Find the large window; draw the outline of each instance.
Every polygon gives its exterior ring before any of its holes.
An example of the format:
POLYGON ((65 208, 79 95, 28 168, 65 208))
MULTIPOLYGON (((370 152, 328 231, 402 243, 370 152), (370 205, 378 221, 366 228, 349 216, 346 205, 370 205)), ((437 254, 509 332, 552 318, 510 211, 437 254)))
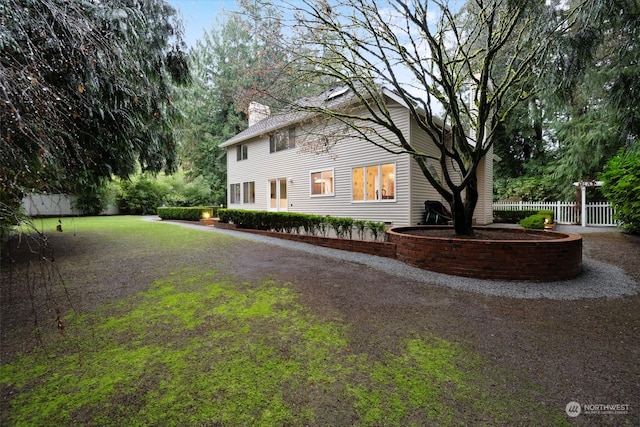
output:
POLYGON ((247 145, 243 144, 237 146, 237 161, 246 160, 248 157, 248 149, 247 145))
POLYGON ((255 203, 255 182, 244 182, 243 185, 243 203, 255 203))
POLYGON ((230 198, 230 204, 237 204, 241 202, 241 188, 239 183, 235 183, 237 184, 230 184, 230 188, 229 192, 230 198))
POLYGON ((294 128, 287 129, 281 130, 271 135, 270 136, 270 153, 295 148, 296 145, 295 130, 294 128))
POLYGON ((352 199, 355 201, 368 201, 395 200, 395 163, 383 164, 354 168, 352 171, 352 199))
POLYGON ((329 196, 334 194, 334 173, 333 168, 329 170, 311 172, 310 176, 311 190, 311 196, 329 196))

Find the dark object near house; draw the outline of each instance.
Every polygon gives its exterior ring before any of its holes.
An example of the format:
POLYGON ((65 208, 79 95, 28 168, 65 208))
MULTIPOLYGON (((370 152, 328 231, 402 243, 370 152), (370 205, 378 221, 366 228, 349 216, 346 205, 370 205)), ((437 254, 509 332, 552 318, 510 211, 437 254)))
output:
POLYGON ((448 224, 452 220, 451 215, 447 210, 443 204, 437 201, 425 201, 425 212, 423 222, 423 224, 448 224))

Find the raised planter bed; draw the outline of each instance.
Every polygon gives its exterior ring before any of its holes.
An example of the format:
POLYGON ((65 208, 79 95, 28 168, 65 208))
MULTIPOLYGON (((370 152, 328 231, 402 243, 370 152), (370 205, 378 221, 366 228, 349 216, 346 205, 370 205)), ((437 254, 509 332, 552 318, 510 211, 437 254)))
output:
POLYGON ((368 254, 391 258, 395 258, 395 244, 387 242, 381 242, 352 239, 335 238, 291 233, 268 231, 240 228, 233 224, 221 222, 216 222, 214 227, 225 229, 231 229, 249 233, 262 235, 311 244, 324 247, 368 254))
POLYGON ((388 241, 396 244, 396 258, 411 265, 428 270, 447 274, 485 279, 540 281, 554 281, 574 278, 582 272, 582 239, 581 235, 538 230, 500 229, 476 229, 479 238, 456 238, 451 228, 425 226, 392 228, 388 232, 388 241))

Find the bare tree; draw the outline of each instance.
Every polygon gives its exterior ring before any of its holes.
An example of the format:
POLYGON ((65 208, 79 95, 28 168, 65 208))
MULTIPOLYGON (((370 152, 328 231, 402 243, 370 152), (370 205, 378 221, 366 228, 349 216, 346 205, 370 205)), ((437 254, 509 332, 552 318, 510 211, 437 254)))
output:
POLYGON ((343 105, 302 104, 296 108, 344 123, 355 135, 393 153, 413 156, 428 181, 451 207, 456 235, 473 235, 472 218, 478 199, 478 168, 485 157, 491 153, 495 130, 517 104, 529 98, 526 81, 537 73, 546 57, 551 40, 569 27, 570 13, 555 14, 559 6, 540 1, 474 0, 455 11, 446 1, 390 0, 384 3, 373 0, 305 0, 283 6, 294 19, 294 36, 290 42, 295 59, 290 66, 299 70, 300 81, 327 81, 347 87, 356 95, 359 109, 345 109, 343 105), (393 91, 409 109, 413 121, 428 134, 438 148, 438 155, 430 155, 415 147, 394 122, 383 96, 383 88, 393 91))

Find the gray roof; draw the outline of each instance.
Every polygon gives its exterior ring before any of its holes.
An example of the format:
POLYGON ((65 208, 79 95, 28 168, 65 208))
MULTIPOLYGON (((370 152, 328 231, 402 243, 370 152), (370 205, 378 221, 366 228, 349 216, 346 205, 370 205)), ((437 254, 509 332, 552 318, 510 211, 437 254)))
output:
POLYGON ((221 144, 220 147, 225 147, 242 142, 251 138, 267 134, 289 125, 303 120, 309 113, 302 111, 282 111, 282 112, 272 115, 254 124, 221 144))
MULTIPOLYGON (((220 147, 227 147, 247 140, 256 137, 263 136, 275 131, 310 118, 317 114, 313 109, 328 108, 336 109, 357 101, 358 97, 353 91, 346 86, 341 86, 323 92, 316 96, 302 98, 279 112, 258 122, 221 144, 220 147)), ((387 95, 387 90, 380 88, 387 95)))

